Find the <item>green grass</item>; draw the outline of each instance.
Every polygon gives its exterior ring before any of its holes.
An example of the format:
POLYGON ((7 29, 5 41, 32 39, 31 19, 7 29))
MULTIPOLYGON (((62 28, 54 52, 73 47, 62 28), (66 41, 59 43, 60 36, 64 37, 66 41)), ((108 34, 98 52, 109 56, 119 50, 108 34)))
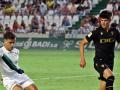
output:
MULTIPOLYGON (((80 58, 79 51, 66 51, 58 50, 50 51, 44 50, 46 51, 40 50, 21 50, 20 57, 20 66, 24 69, 26 74, 35 81, 36 85, 38 86, 39 90, 98 90, 98 88, 99 82, 97 78, 98 76, 97 72, 95 71, 93 67, 93 63, 94 51, 85 51, 85 53, 87 65, 84 69, 81 69, 79 66, 79 60, 80 58)), ((115 65, 114 72, 116 77, 114 87, 115 85, 115 89, 113 90, 120 90, 117 88, 120 88, 119 82, 120 80, 120 73, 119 75, 120 69, 120 51, 116 51, 115 65)), ((0 90, 5 90, 1 84, 0 86, 0 90)))

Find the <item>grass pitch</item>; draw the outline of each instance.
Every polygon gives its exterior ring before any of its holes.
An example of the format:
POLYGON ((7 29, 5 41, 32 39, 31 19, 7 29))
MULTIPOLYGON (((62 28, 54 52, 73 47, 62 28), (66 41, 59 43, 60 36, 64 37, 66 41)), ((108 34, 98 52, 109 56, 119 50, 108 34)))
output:
MULTIPOLYGON (((38 86, 39 90, 98 90, 98 88, 99 82, 97 78, 98 76, 97 72, 95 71, 93 67, 93 63, 94 51, 85 51, 86 55, 85 53, 86 58, 87 66, 83 69, 80 68, 79 65, 80 56, 79 51, 74 51, 52 50, 44 50, 21 50, 20 55, 20 65, 25 72, 29 77, 33 79, 37 86, 38 86)), ((119 85, 120 77, 120 51, 116 51, 116 54, 114 72, 116 77, 114 87, 115 85, 115 89, 113 90, 119 90, 120 88, 120 83, 119 85)), ((0 90, 5 90, 5 89, 1 83, 0 86, 0 90)))

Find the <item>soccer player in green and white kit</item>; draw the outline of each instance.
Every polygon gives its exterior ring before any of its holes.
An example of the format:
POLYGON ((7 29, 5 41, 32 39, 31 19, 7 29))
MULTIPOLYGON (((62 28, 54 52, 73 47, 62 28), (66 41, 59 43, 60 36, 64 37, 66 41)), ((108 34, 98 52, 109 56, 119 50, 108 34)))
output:
POLYGON ((3 39, 4 39, 3 43, 3 47, 0 48, 0 67, 2 76, 3 82, 4 87, 8 90, 38 90, 35 84, 34 83, 24 72, 18 65, 19 55, 19 50, 15 48, 14 49, 14 45, 16 41, 16 36, 11 32, 7 32, 5 33, 4 34, 3 39))

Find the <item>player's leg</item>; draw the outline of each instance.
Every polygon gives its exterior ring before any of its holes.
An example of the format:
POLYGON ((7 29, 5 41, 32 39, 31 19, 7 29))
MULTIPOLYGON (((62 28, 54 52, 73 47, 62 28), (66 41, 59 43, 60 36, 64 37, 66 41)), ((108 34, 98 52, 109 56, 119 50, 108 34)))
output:
POLYGON ((103 75, 103 76, 100 81, 100 89, 99 90, 112 90, 113 88, 114 77, 112 71, 108 68, 104 70, 103 75), (112 81, 109 81, 110 78, 112 81), (112 77, 112 78, 111 79, 111 77, 112 77), (107 88, 108 88, 109 89, 107 89, 107 88))
POLYGON ((113 90, 114 76, 111 70, 107 67, 103 72, 103 76, 101 75, 99 79, 101 80, 100 83, 100 89, 98 90, 113 90))
POLYGON ((32 80, 25 74, 24 74, 22 79, 24 79, 21 81, 25 82, 20 85, 25 89, 23 90, 38 90, 38 89, 33 80, 32 80))
POLYGON ((106 82, 102 80, 100 80, 100 85, 99 90, 106 90, 106 82))
POLYGON ((104 70, 103 76, 106 80, 106 90, 113 90, 114 77, 113 72, 108 68, 104 70))
POLYGON ((100 80, 99 89, 100 90, 106 90, 106 80, 103 76, 103 71, 107 68, 103 65, 105 64, 99 59, 94 58, 94 66, 95 70, 99 73, 100 77, 98 79, 100 80))
POLYGON ((99 90, 113 90, 114 76, 112 72, 109 68, 106 68, 103 72, 103 76, 100 76, 99 80, 100 78, 100 86, 99 90))
POLYGON ((103 90, 112 90, 113 86, 114 78, 112 71, 113 67, 113 61, 110 65, 109 63, 109 66, 105 64, 104 63, 102 60, 98 59, 94 59, 94 67, 96 71, 100 74, 99 81, 100 79, 100 88, 98 89, 103 90), (112 89, 107 89, 107 88, 111 88, 112 89), (109 68, 110 68, 110 69, 109 70, 109 68))
POLYGON ((29 85, 29 86, 24 89, 26 90, 38 90, 37 86, 34 84, 33 84, 29 85))
POLYGON ((24 90, 20 85, 16 85, 11 89, 14 90, 24 90))

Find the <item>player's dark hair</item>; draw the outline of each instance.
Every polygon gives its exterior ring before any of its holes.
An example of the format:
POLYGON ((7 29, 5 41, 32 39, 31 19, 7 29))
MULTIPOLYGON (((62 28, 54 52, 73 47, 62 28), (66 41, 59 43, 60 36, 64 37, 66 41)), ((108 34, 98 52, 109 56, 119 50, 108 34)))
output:
POLYGON ((99 16, 99 17, 107 19, 111 19, 112 15, 112 12, 107 10, 105 10, 101 12, 99 16))
POLYGON ((4 39, 15 39, 16 38, 15 34, 14 34, 11 32, 5 32, 3 36, 4 39))

